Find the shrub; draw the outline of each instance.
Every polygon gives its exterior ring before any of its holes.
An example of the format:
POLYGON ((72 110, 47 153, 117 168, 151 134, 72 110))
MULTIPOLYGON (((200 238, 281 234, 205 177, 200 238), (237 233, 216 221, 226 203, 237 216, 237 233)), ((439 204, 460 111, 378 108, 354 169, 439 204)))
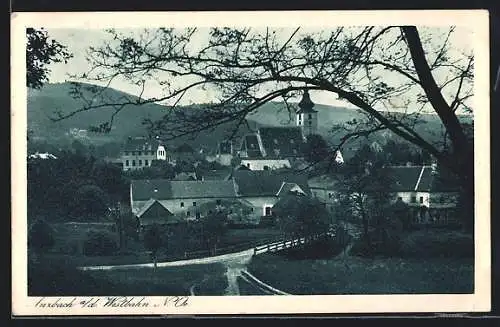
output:
POLYGON ((118 249, 118 247, 115 236, 108 232, 101 231, 97 232, 90 232, 84 244, 83 250, 85 255, 113 255, 118 249))
POLYGON ((28 242, 29 248, 38 251, 44 251, 49 249, 53 247, 55 242, 53 235, 54 231, 48 223, 43 220, 38 220, 30 227, 29 231, 28 242))

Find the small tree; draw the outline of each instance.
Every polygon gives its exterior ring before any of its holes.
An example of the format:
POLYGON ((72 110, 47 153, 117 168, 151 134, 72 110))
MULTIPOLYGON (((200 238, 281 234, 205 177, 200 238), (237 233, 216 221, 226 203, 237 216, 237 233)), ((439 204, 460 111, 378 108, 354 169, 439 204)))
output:
POLYGON ((157 255, 159 250, 163 245, 164 243, 161 231, 159 225, 154 224, 148 227, 147 227, 144 233, 144 246, 151 252, 154 264, 154 271, 157 267, 157 255))
POLYGON ((281 229, 286 235, 294 236, 305 236, 327 232, 330 222, 330 216, 322 204, 316 199, 311 198, 305 195, 290 193, 278 201, 273 207, 273 211, 278 219, 278 224, 281 229))
POLYGON ((211 252, 215 255, 217 250, 217 246, 220 241, 221 237, 227 232, 227 226, 228 222, 227 215, 224 211, 217 210, 216 211, 208 215, 202 219, 202 223, 203 237, 207 243, 211 252))

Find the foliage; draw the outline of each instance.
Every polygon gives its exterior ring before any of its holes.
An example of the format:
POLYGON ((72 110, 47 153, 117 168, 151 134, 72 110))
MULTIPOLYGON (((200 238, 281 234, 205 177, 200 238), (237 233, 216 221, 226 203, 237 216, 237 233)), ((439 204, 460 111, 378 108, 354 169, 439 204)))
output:
POLYGON ((227 213, 221 210, 216 210, 202 218, 201 222, 203 235, 203 238, 207 245, 215 252, 216 247, 220 242, 222 237, 227 231, 228 222, 227 213))
POLYGON ((325 208, 317 199, 309 198, 308 196, 296 194, 288 194, 277 202, 273 207, 273 211, 277 218, 278 224, 283 232, 288 235, 296 236, 300 236, 316 234, 326 232, 331 222, 331 218, 325 208))
POLYGON ((46 251, 54 246, 54 237, 53 235, 54 231, 46 221, 40 219, 35 222, 30 226, 28 234, 28 245, 29 249, 32 249, 38 251, 46 251))
POLYGON ((50 39, 48 33, 43 28, 39 30, 30 27, 26 29, 27 43, 26 53, 27 75, 27 87, 40 88, 48 79, 48 74, 51 72, 47 66, 51 63, 58 63, 63 62, 66 64, 73 55, 68 52, 66 47, 53 39, 50 39))
POLYGON ((144 244, 145 248, 151 251, 152 256, 154 264, 156 270, 157 258, 158 252, 165 243, 164 236, 161 228, 158 224, 154 224, 147 227, 144 231, 144 244))
POLYGON ((116 238, 114 235, 109 232, 101 231, 90 231, 86 241, 84 243, 83 249, 85 255, 96 256, 102 256, 111 255, 115 253, 118 249, 116 238))
POLYGON ((96 160, 88 156, 67 152, 59 152, 56 159, 49 160, 35 159, 29 159, 27 164, 28 184, 28 204, 29 216, 44 215, 51 223, 62 217, 67 220, 71 216, 78 219, 85 219, 93 215, 97 218, 101 218, 104 214, 107 207, 115 205, 117 200, 126 201, 128 196, 128 187, 126 187, 126 180, 122 178, 121 173, 114 165, 96 160))
POLYGON ((108 203, 107 195, 99 186, 88 184, 79 187, 74 194, 72 201, 68 204, 69 212, 72 217, 89 220, 101 220, 108 212, 107 202, 108 203))
POLYGON ((328 158, 330 153, 329 146, 323 137, 317 134, 313 134, 308 136, 302 150, 306 160, 311 163, 315 163, 320 162, 328 158))

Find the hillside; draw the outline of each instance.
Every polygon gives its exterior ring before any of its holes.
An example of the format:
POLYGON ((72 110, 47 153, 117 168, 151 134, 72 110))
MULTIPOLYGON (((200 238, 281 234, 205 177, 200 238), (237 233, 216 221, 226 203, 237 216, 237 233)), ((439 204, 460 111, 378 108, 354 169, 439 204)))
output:
MULTIPOLYGON (((32 130, 34 138, 45 140, 50 143, 67 143, 73 141, 68 132, 72 128, 87 129, 92 125, 97 125, 109 120, 114 110, 111 106, 80 113, 58 122, 51 121, 49 117, 54 117, 54 112, 70 113, 81 107, 81 99, 75 99, 70 95, 71 87, 70 83, 61 83, 57 84, 48 84, 40 90, 28 90, 28 128, 32 130)), ((110 134, 88 134, 87 143, 99 144, 112 142, 121 143, 127 136, 135 136, 144 135, 148 132, 142 124, 143 118, 158 119, 166 113, 167 107, 157 104, 149 104, 145 105, 127 105, 115 118, 110 134)), ((362 114, 353 109, 316 104, 315 108, 318 112, 318 132, 335 145, 339 136, 333 136, 330 132, 332 126, 354 119, 362 119, 362 114)), ((251 130, 260 125, 285 126, 295 124, 295 117, 289 113, 283 103, 271 102, 265 104, 247 117, 251 130)), ((187 142, 197 149, 204 148, 209 152, 214 149, 218 141, 228 136, 235 126, 236 122, 230 122, 210 130, 205 131, 194 137, 186 137, 171 141, 174 146, 187 142)), ((433 114, 423 117, 426 122, 417 129, 423 136, 432 140, 439 140, 442 134, 439 120, 433 114)), ((127 97, 134 100, 134 96, 112 89, 106 89, 105 94, 108 99, 118 99, 122 97, 127 97)), ((384 132, 374 136, 375 140, 383 141, 395 136, 391 133, 384 132)), ((183 109, 188 111, 199 110, 203 105, 185 106, 183 109)), ((248 127, 239 128, 238 136, 248 132, 248 127)), ((85 94, 89 99, 91 94, 85 94)))

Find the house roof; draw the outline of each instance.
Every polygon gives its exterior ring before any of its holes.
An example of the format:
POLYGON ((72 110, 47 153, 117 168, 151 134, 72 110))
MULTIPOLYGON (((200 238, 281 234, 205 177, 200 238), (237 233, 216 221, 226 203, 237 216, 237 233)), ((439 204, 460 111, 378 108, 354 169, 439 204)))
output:
POLYGON ((266 157, 295 157, 300 155, 301 147, 303 140, 301 127, 263 127, 259 129, 259 133, 263 147, 266 153, 266 157))
POLYGON ((448 178, 442 178, 439 174, 435 173, 432 166, 392 166, 385 168, 392 180, 391 186, 390 187, 392 191, 401 192, 409 191, 424 192, 436 192, 457 191, 458 189, 457 184, 448 178))
POLYGON ((219 170, 212 170, 203 172, 202 176, 203 180, 227 180, 232 170, 229 168, 225 169, 219 170))
POLYGON ((139 138, 128 138, 124 145, 123 146, 122 150, 125 151, 156 151, 158 147, 162 142, 159 140, 146 138, 142 137, 137 137, 139 138))
POLYGON ((230 141, 223 141, 219 143, 218 149, 218 153, 221 154, 232 154, 232 142, 230 141))
POLYGON ((305 192, 300 186, 295 183, 293 183, 283 182, 282 185, 276 195, 279 197, 280 196, 282 196, 291 192, 298 192, 300 193, 305 192))
POLYGON ((232 173, 237 190, 237 193, 242 196, 276 196, 283 184, 283 182, 296 184, 308 195, 310 195, 310 191, 307 183, 307 179, 305 175, 294 172, 261 171, 253 171, 237 170, 232 173))
POLYGON ((262 155, 259 144, 258 137, 256 134, 249 134, 244 137, 242 145, 242 149, 246 147, 247 157, 250 158, 262 158, 263 155, 262 155))
POLYGON ((174 181, 163 179, 157 179, 153 180, 135 180, 131 182, 132 194, 132 200, 136 201, 154 199, 162 200, 171 199, 196 198, 227 198, 236 197, 236 195, 233 181, 218 180, 194 181, 174 181))

